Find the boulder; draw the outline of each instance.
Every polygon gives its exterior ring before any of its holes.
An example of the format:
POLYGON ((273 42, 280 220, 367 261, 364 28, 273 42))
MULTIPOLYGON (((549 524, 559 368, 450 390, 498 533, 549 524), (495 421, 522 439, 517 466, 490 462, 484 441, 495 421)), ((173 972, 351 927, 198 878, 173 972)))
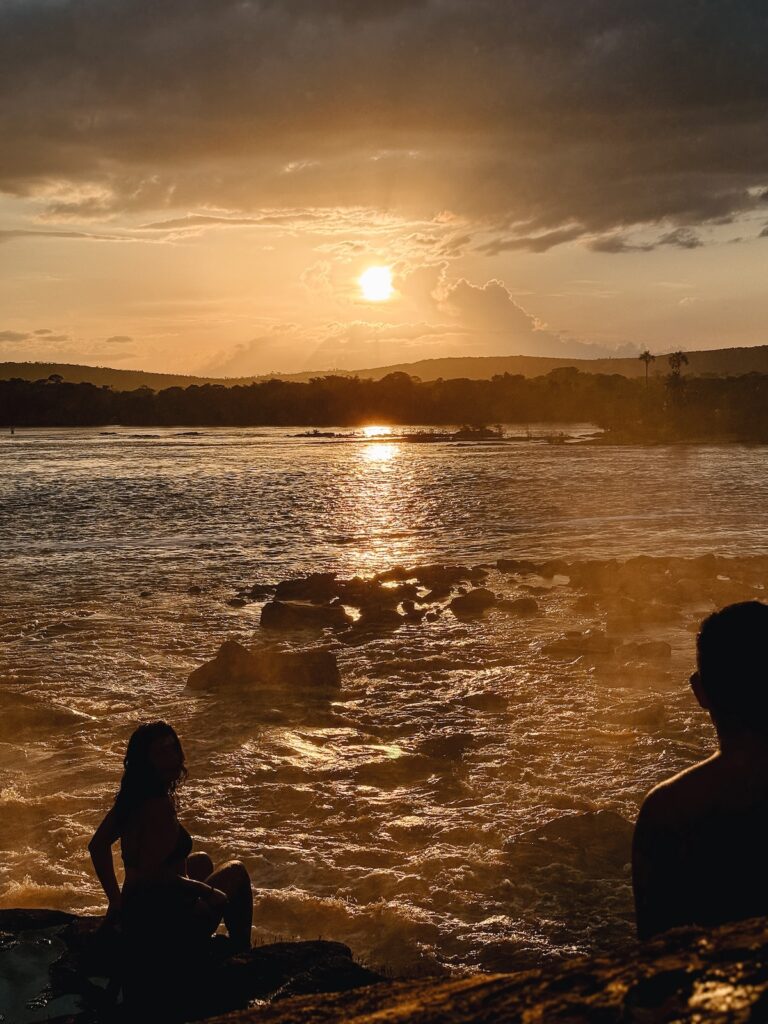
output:
POLYGON ((260 622, 262 627, 269 630, 301 630, 305 629, 320 630, 327 628, 342 629, 352 624, 353 620, 341 605, 326 605, 295 601, 286 601, 275 599, 264 605, 261 612, 260 622))
POLYGON ((472 582, 485 579, 485 571, 479 568, 473 569, 463 565, 447 565, 438 563, 415 566, 408 570, 408 579, 414 578, 424 587, 430 590, 443 591, 457 585, 462 582, 472 582))
POLYGON ((227 688, 256 690, 297 689, 316 691, 334 690, 340 686, 340 673, 335 655, 327 650, 315 649, 288 652, 266 648, 251 652, 237 642, 231 640, 223 643, 214 659, 192 672, 187 682, 187 688, 194 690, 223 689, 227 688))
POLYGON ((380 607, 396 609, 402 600, 412 600, 418 597, 418 587, 412 583, 400 583, 396 585, 384 585, 374 579, 364 579, 360 577, 355 577, 347 581, 341 581, 338 591, 339 600, 344 604, 359 608, 380 607))
POLYGON ((538 567, 537 563, 527 560, 507 559, 501 558, 496 561, 496 566, 499 571, 509 574, 516 575, 522 575, 538 572, 538 567))
POLYGON ((497 600, 494 594, 486 588, 477 588, 453 599, 449 605, 450 610, 459 618, 469 618, 481 616, 486 610, 496 604, 497 600))
POLYGON ((261 584, 255 584, 239 595, 248 597, 252 601, 266 600, 276 591, 276 586, 261 584))
POLYGON ((297 601, 319 603, 328 602, 338 595, 339 586, 336 573, 313 573, 306 577, 282 581, 275 587, 275 599, 282 601, 297 601))
POLYGON ((406 621, 406 617, 393 608, 376 606, 362 608, 359 619, 354 624, 356 629, 386 630, 399 628, 406 621))
POLYGON ((540 614, 541 610, 537 601, 532 597, 524 597, 515 599, 502 599, 497 602, 496 607, 500 610, 508 614, 524 617, 534 616, 540 614))

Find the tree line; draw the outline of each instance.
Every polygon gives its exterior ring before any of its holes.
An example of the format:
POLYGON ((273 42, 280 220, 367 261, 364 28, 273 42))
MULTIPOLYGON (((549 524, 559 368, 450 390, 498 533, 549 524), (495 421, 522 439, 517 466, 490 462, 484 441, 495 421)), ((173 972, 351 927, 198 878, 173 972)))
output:
POLYGON ((154 390, 144 387, 126 392, 86 383, 68 383, 56 375, 37 381, 14 379, 0 381, 0 425, 6 427, 105 426, 355 426, 370 422, 429 425, 552 422, 590 422, 607 430, 616 440, 721 439, 768 440, 768 375, 752 373, 736 377, 685 377, 681 372, 683 361, 677 360, 667 376, 648 379, 585 373, 573 368, 560 368, 536 378, 505 374, 485 380, 462 379, 422 381, 398 371, 376 381, 342 376, 320 376, 304 383, 275 379, 230 387, 212 384, 154 390))

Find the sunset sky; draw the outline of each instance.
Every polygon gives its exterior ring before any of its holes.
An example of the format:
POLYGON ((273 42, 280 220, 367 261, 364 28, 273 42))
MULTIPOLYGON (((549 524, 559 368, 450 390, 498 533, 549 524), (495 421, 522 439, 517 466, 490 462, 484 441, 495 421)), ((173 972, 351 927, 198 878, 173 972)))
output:
POLYGON ((760 0, 282 0, 0 0, 0 360, 46 360, 220 375, 372 366, 449 355, 596 355, 768 343, 768 7, 760 0))

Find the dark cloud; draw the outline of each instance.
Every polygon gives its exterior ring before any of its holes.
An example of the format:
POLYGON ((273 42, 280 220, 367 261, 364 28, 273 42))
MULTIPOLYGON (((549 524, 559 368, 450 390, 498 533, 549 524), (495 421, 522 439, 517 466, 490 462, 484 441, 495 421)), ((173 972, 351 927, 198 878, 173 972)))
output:
POLYGON ((27 332, 20 332, 9 330, 0 331, 0 343, 13 343, 23 341, 30 338, 30 334, 27 332))
POLYGON ((539 253, 543 253, 556 246, 583 236, 585 232, 583 225, 574 225, 536 235, 523 235, 515 237, 508 237, 496 238, 478 247, 478 251, 490 255, 496 255, 505 251, 515 251, 526 250, 539 253))
POLYGON ((114 336, 107 337, 104 342, 105 345, 119 345, 128 344, 133 342, 133 338, 126 335, 112 335, 114 336))
POLYGON ((660 247, 669 246, 686 250, 690 250, 702 247, 704 243, 698 234, 690 228, 680 227, 664 233, 654 241, 639 243, 633 243, 623 236, 619 234, 604 236, 593 240, 589 247, 596 252, 612 254, 638 252, 650 252, 660 247))
POLYGON ((738 215, 757 206, 768 179, 768 12, 764 0, 473 0, 291 0, 164 0, 154 5, 121 0, 5 0, 0 6, 0 187, 17 196, 33 195, 53 181, 73 187, 49 201, 50 217, 105 217, 126 210, 214 208, 241 216, 265 207, 372 207, 431 216, 445 208, 495 225, 500 239, 493 252, 522 247, 536 251, 585 234, 622 232, 637 224, 669 222, 674 229, 738 215))

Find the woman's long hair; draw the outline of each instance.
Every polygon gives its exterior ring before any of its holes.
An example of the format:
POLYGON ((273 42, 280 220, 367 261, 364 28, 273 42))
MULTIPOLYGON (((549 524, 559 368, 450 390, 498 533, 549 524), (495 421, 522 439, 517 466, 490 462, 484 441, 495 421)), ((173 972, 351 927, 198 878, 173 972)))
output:
POLYGON ((184 752, 177 734, 173 728, 164 721, 160 720, 140 725, 131 735, 124 759, 124 771, 114 805, 120 820, 125 821, 145 800, 155 797, 167 795, 176 801, 176 792, 187 776, 187 769, 184 760, 184 752), (149 756, 150 749, 155 740, 171 735, 178 746, 181 762, 179 778, 169 783, 159 776, 149 756))

